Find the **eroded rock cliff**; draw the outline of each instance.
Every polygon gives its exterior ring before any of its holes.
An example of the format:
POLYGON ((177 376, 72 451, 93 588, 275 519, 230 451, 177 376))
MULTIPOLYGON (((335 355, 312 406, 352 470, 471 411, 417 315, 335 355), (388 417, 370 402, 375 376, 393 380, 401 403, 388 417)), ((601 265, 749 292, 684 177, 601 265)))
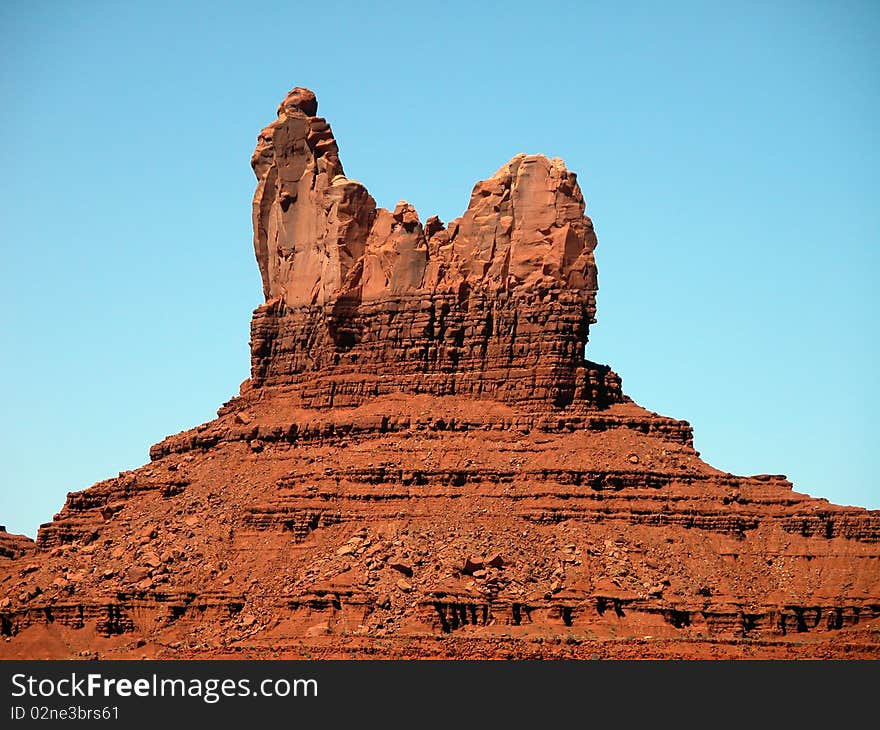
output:
POLYGON ((403 200, 391 211, 378 208, 363 184, 345 177, 331 128, 317 113, 314 94, 299 87, 291 92, 278 108, 278 119, 262 131, 251 163, 259 181, 254 201, 254 243, 267 301, 255 314, 252 329, 252 385, 306 385, 304 397, 312 406, 355 405, 383 393, 402 392, 476 396, 516 402, 603 405, 622 401, 619 379, 607 369, 584 360, 584 348, 595 313, 596 273, 593 251, 597 241, 575 176, 560 160, 519 154, 487 180, 476 183, 465 215, 445 226, 433 216, 423 226, 415 209, 403 200))
POLYGON ((254 312, 251 334, 252 376, 213 421, 155 444, 149 464, 69 495, 62 510, 41 528, 36 543, 0 532, 0 656, 317 657, 879 657, 880 647, 880 513, 836 505, 795 492, 782 475, 737 476, 716 470, 698 458, 689 424, 647 411, 622 394, 620 379, 607 367, 585 360, 584 350, 596 311, 596 240, 575 175, 561 161, 520 154, 474 188, 466 213, 447 225, 401 201, 392 212, 378 207, 362 184, 345 176, 334 136, 311 91, 297 87, 281 103, 276 120, 260 133, 252 162, 258 183, 254 201, 254 246, 266 299, 254 312))

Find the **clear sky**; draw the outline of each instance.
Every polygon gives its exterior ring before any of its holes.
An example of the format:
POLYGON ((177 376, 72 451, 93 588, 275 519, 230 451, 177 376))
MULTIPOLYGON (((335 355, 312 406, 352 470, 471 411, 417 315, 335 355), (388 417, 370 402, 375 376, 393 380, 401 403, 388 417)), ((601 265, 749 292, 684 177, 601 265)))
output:
POLYGON ((880 508, 877 474, 878 361, 880 4, 873 2, 391 3, 55 2, 5 0, 0 6, 0 229, 2 237, 0 374, 4 388, 0 424, 0 524, 29 535, 63 505, 65 494, 146 462, 150 444, 209 419, 248 374, 248 327, 251 310, 263 299, 249 228, 254 179, 248 163, 257 136, 291 86, 310 86, 333 126, 347 174, 364 182, 382 206, 407 198, 424 218, 435 212, 447 221, 464 210, 472 187, 520 151, 562 157, 578 175, 598 235, 599 299, 587 357, 612 365, 637 403, 692 423, 701 455, 719 468, 743 474, 786 473, 799 490, 837 502, 880 508))

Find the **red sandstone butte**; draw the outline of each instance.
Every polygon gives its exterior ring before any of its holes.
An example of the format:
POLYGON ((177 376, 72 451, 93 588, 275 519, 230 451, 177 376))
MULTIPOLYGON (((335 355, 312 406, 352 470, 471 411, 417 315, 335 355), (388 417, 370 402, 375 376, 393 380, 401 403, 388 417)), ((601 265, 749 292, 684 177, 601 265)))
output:
POLYGON ((39 530, 36 543, 0 531, 0 657, 358 657, 467 658, 880 657, 880 512, 834 505, 799 493, 780 475, 737 476, 717 470, 699 459, 688 423, 651 413, 624 396, 617 374, 583 357, 596 307, 595 234, 575 175, 560 160, 520 154, 475 186, 466 212, 447 225, 401 201, 392 212, 378 207, 363 185, 345 175, 330 125, 317 115, 316 95, 298 87, 280 104, 277 119, 260 133, 252 164, 258 181, 253 206, 254 244, 266 301, 255 310, 251 330, 252 376, 212 421, 153 445, 150 464, 69 495, 62 510, 39 530))

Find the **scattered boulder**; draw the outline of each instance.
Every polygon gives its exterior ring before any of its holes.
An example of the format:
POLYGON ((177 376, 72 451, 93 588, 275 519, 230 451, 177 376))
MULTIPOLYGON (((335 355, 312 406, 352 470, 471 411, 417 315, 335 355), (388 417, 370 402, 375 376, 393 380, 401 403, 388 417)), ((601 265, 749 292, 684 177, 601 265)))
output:
POLYGON ((471 557, 467 557, 464 562, 461 569, 461 572, 466 575, 473 575, 475 571, 484 569, 484 562, 479 559, 471 557))
POLYGON ((412 577, 414 572, 411 566, 403 562, 397 561, 392 562, 388 562, 386 566, 401 573, 407 577, 412 577))

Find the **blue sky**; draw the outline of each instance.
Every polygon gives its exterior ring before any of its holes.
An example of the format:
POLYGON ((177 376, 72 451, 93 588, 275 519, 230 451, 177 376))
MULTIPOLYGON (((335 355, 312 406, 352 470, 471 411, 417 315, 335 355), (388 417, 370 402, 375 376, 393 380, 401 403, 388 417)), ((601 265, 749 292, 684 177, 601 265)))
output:
POLYGON ((251 243, 250 203, 255 181, 248 163, 257 135, 291 86, 312 87, 336 134, 347 174, 363 181, 382 206, 406 197, 422 214, 450 219, 464 211, 472 186, 520 151, 561 157, 577 173, 597 230, 600 294, 587 357, 613 365, 637 403, 694 424, 697 448, 712 465, 739 473, 787 473, 799 490, 837 502, 880 508, 877 479, 878 347, 880 52, 880 7, 875 3, 479 3, 329 3, 14 2, 0 4, 0 230, 2 234, 0 375, 5 386, 0 431, 0 524, 31 535, 62 506, 66 493, 148 461, 148 447, 165 436, 208 420, 248 374, 248 322, 262 294, 251 243))

